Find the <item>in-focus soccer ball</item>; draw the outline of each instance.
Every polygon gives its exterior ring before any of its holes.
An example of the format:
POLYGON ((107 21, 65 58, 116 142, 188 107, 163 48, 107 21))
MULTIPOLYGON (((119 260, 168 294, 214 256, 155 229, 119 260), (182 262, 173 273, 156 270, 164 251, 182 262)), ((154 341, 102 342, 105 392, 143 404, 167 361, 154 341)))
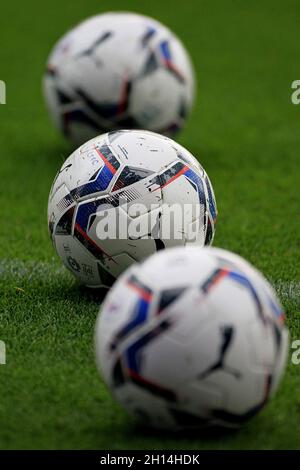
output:
POLYGON ((49 58, 44 83, 45 95, 50 114, 56 126, 69 138, 78 145, 103 132, 125 128, 139 128, 151 130, 170 136, 182 127, 193 103, 194 97, 194 74, 190 59, 180 40, 167 28, 154 19, 142 15, 125 12, 112 12, 93 17, 83 22, 66 34, 54 48, 49 58))
POLYGON ((108 385, 116 398, 128 412, 139 417, 149 425, 174 429, 212 425, 238 427, 262 409, 276 389, 285 367, 288 345, 288 333, 284 325, 284 315, 274 292, 262 275, 240 257, 224 250, 214 248, 178 247, 154 255, 142 263, 132 266, 121 276, 107 296, 98 318, 95 337, 96 343, 97 362, 108 385))
POLYGON ((65 162, 56 177, 50 193, 48 207, 48 221, 50 233, 57 252, 64 263, 83 284, 93 287, 110 286, 118 275, 134 262, 140 260, 157 251, 166 247, 196 243, 201 246, 211 243, 214 235, 217 210, 212 186, 206 173, 196 159, 184 148, 169 138, 147 131, 114 131, 91 140, 76 150, 65 162))

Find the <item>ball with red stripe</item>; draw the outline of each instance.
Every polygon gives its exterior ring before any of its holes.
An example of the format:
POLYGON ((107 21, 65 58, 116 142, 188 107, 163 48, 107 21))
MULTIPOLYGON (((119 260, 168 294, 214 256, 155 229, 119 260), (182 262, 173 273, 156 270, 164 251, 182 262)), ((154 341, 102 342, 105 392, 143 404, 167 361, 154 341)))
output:
POLYGON ((177 132, 184 126, 194 102, 195 77, 189 54, 180 40, 172 31, 156 20, 139 14, 126 12, 109 12, 89 18, 78 25, 62 37, 54 47, 49 57, 43 82, 46 102, 50 116, 55 125, 73 144, 78 145, 103 132, 125 128, 150 130, 171 136, 177 132))
POLYGON ((284 313, 276 294, 264 277, 246 261, 230 252, 215 248, 179 247, 157 253, 143 262, 128 269, 113 286, 101 308, 96 327, 96 348, 97 360, 102 376, 116 398, 130 414, 142 419, 144 425, 174 429, 190 428, 214 425, 230 427, 238 427, 244 424, 264 407, 277 389, 280 379, 284 372, 288 349, 288 332, 284 324, 284 313))
POLYGON ((65 265, 83 284, 94 287, 111 285, 121 272, 133 263, 141 260, 158 250, 179 245, 196 244, 202 246, 211 243, 214 235, 217 213, 216 203, 211 184, 206 173, 198 161, 184 148, 167 137, 147 131, 129 130, 112 132, 95 138, 80 147, 66 160, 56 177, 49 196, 48 213, 48 222, 50 234, 56 250, 65 265))

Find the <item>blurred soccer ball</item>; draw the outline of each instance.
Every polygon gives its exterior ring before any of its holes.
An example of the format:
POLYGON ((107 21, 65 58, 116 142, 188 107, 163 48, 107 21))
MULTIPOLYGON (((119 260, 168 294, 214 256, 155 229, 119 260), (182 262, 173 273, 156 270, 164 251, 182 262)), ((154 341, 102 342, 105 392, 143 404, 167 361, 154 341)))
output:
POLYGON ((263 276, 245 261, 236 255, 220 249, 188 247, 171 249, 154 255, 141 264, 135 265, 126 271, 115 284, 106 298, 97 322, 95 339, 98 364, 105 380, 116 398, 128 412, 141 418, 144 424, 174 429, 212 425, 238 427, 261 410, 275 391, 285 368, 288 346, 288 333, 284 325, 284 315, 274 292, 263 276))
POLYGON ((74 152, 65 162, 55 179, 50 193, 48 207, 48 220, 50 233, 57 252, 66 266, 83 283, 89 286, 110 286, 118 275, 134 262, 138 261, 163 248, 177 245, 196 244, 201 246, 211 243, 214 235, 217 210, 212 186, 206 173, 196 159, 184 148, 169 138, 148 131, 129 130, 108 133, 91 140, 74 152))
POLYGON ((57 44, 50 55, 44 81, 45 96, 50 114, 56 126, 70 139, 78 145, 105 131, 127 128, 143 128, 170 136, 182 127, 193 103, 194 95, 194 74, 188 54, 181 42, 171 31, 154 19, 133 13, 116 12, 98 15, 83 22, 66 34, 57 44))

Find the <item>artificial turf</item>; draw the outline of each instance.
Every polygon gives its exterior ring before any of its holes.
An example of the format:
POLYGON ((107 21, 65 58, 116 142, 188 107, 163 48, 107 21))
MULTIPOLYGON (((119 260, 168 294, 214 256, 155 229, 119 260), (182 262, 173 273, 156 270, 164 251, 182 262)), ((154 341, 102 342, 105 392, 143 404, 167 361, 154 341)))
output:
POLYGON ((292 340, 300 338, 300 296, 299 189, 300 106, 291 105, 291 81, 300 78, 299 45, 299 29, 300 3, 296 0, 214 1, 112 1, 62 1, 41 2, 30 0, 21 4, 13 0, 0 5, 0 78, 7 83, 7 105, 0 105, 0 221, 0 339, 5 341, 7 349, 7 365, 0 365, 0 448, 145 449, 267 449, 300 448, 300 365, 293 365, 289 359, 288 370, 277 395, 264 411, 239 432, 211 435, 192 433, 177 436, 140 429, 116 404, 101 381, 94 362, 93 329, 102 296, 80 288, 55 255, 48 236, 46 222, 47 199, 53 177, 71 149, 49 122, 41 94, 41 81, 47 56, 54 42, 67 30, 85 17, 108 10, 132 10, 156 17, 170 27, 183 39, 193 58, 198 79, 198 98, 193 114, 178 140, 198 157, 211 177, 218 202, 219 216, 215 245, 236 251, 256 265, 276 286, 287 313, 287 320, 292 340))

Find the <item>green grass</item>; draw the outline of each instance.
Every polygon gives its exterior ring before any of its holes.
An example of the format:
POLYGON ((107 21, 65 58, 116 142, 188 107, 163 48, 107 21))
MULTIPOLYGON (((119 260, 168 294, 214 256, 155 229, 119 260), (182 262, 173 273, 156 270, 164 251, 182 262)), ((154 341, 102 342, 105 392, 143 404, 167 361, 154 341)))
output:
POLYGON ((7 82, 7 105, 0 107, 0 207, 1 215, 0 238, 0 338, 7 344, 7 364, 0 367, 0 448, 49 448, 170 449, 174 448, 221 449, 267 449, 300 448, 299 422, 300 414, 300 366, 290 365, 276 398, 241 431, 213 436, 160 434, 139 429, 116 404, 103 384, 95 367, 93 348, 93 328, 101 298, 78 287, 56 258, 47 234, 46 219, 47 197, 54 175, 69 152, 68 145, 51 126, 41 96, 41 80, 47 55, 54 42, 73 24, 92 14, 111 9, 133 10, 154 16, 171 27, 184 41, 191 53, 198 77, 198 102, 186 129, 180 136, 180 142, 198 156, 213 181, 220 213, 215 244, 237 252, 251 261, 276 284, 285 307, 292 340, 300 338, 300 304, 299 184, 300 108, 291 104, 291 81, 300 78, 299 45, 299 26, 300 4, 296 1, 197 1, 107 1, 91 0, 87 2, 65 1, 63 9, 59 0, 44 3, 29 0, 21 6, 14 0, 0 4, 0 78, 7 82), (288 291, 290 281, 294 287, 288 291))

